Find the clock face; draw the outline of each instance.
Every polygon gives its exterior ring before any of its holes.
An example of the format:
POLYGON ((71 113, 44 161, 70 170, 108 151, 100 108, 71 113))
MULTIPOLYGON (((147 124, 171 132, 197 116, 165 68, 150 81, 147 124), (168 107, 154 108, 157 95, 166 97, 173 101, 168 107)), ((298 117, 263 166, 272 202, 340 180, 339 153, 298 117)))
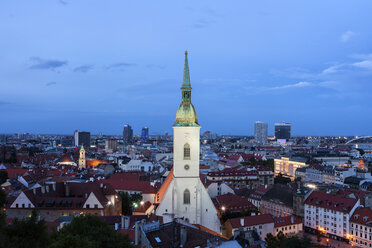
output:
POLYGON ((189 165, 186 164, 184 167, 186 171, 187 170, 189 169, 189 165))

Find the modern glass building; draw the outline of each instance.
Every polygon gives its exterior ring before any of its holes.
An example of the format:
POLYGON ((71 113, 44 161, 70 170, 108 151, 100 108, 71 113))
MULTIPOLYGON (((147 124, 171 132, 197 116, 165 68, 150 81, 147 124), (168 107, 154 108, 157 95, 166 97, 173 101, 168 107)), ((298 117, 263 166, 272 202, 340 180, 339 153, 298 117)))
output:
POLYGON ((287 140, 291 138, 291 124, 289 123, 275 123, 275 137, 277 140, 280 139, 285 139, 287 140))
POLYGON ((141 137, 141 141, 144 142, 148 142, 149 138, 149 129, 148 127, 144 127, 142 128, 141 137))
POLYGON ((124 124, 123 135, 123 139, 125 144, 132 144, 133 140, 133 131, 132 127, 128 124, 126 124, 125 126, 124 124))

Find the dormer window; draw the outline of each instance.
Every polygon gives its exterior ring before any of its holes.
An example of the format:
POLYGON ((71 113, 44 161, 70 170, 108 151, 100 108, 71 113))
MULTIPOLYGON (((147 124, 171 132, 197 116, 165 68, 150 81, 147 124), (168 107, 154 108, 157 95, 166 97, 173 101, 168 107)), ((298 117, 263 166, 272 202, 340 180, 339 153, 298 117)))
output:
POLYGON ((184 160, 190 160, 190 146, 187 142, 184 146, 184 160))

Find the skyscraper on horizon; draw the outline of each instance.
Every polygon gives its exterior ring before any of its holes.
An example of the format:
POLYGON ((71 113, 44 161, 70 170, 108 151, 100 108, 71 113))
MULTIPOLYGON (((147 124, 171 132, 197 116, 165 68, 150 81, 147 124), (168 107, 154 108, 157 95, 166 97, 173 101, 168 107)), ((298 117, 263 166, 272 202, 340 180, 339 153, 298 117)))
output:
POLYGON ((283 122, 281 123, 276 123, 274 124, 275 128, 275 137, 278 141, 278 139, 282 139, 289 140, 291 137, 291 125, 292 124, 283 122))
POLYGON ((83 146, 87 148, 89 148, 91 144, 90 133, 91 132, 81 132, 77 130, 75 130, 74 133, 74 142, 75 146, 83 146))
POLYGON ((132 144, 133 140, 133 131, 132 127, 128 124, 126 124, 125 126, 124 124, 123 135, 123 139, 125 144, 132 144))
POLYGON ((266 122, 256 121, 254 125, 254 132, 255 142, 260 144, 264 144, 267 142, 268 132, 268 125, 266 122))
POLYGON ((141 133, 141 141, 144 142, 148 142, 149 140, 149 128, 147 127, 143 127, 141 133))

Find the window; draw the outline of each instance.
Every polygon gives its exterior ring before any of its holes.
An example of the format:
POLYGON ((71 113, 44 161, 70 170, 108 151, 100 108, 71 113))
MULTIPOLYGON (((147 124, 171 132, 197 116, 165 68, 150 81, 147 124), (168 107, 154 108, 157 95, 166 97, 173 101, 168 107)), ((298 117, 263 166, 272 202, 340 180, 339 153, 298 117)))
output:
POLYGON ((185 189, 184 194, 184 199, 183 200, 184 204, 190 204, 190 191, 187 189, 185 189))
POLYGON ((184 160, 190 160, 190 146, 187 142, 184 146, 184 160))
POLYGON ((98 204, 96 204, 95 203, 94 208, 98 208, 98 204))
POLYGON ((90 208, 90 205, 88 204, 86 204, 86 208, 90 208))

